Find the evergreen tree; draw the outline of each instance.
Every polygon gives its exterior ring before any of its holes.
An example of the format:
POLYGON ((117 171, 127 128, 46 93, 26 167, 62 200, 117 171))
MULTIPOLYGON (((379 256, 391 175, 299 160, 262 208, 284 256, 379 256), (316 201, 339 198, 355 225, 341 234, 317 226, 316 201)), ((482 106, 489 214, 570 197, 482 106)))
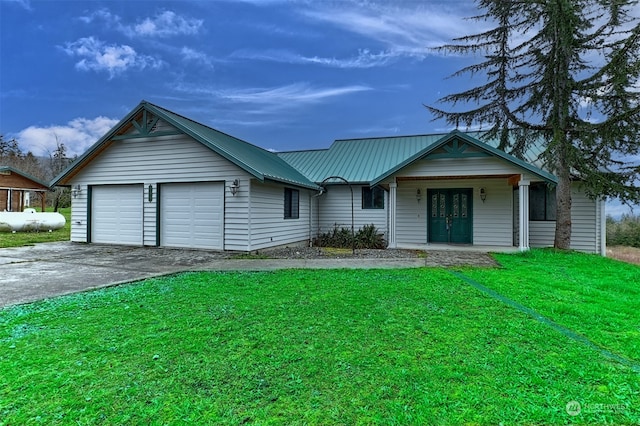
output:
POLYGON ((631 8, 638 2, 631 0, 478 0, 477 4, 484 13, 473 18, 482 22, 490 21, 496 26, 484 32, 455 39, 454 43, 439 48, 444 51, 466 54, 481 53, 485 61, 464 68, 454 75, 485 76, 488 83, 439 99, 460 110, 449 111, 431 106, 427 107, 437 119, 443 118, 451 124, 488 126, 487 137, 500 139, 500 148, 521 158, 532 143, 544 143, 542 158, 547 168, 557 176, 555 248, 570 248, 571 224, 571 180, 579 179, 590 197, 618 197, 625 203, 640 203, 640 191, 637 181, 640 165, 628 159, 639 158, 640 112, 640 20, 630 15, 631 8), (518 137, 509 137, 515 128, 518 137))

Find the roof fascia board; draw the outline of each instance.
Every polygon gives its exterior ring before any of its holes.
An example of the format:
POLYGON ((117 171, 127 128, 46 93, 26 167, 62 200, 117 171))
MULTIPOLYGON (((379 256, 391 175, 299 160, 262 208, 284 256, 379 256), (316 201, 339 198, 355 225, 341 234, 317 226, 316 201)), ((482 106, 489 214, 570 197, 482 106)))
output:
POLYGON ((369 183, 373 186, 379 184, 380 182, 413 162, 426 157, 434 151, 443 146, 451 140, 456 137, 460 138, 478 148, 511 163, 532 173, 540 177, 544 180, 553 183, 557 183, 557 178, 551 174, 540 169, 519 159, 496 148, 494 148, 458 130, 454 130, 429 146, 400 163, 374 179, 369 183))
POLYGON ((299 182, 296 182, 279 178, 277 177, 270 176, 266 176, 264 181, 269 181, 274 182, 280 184, 299 187, 302 188, 314 190, 318 190, 321 188, 317 185, 310 185, 299 182))

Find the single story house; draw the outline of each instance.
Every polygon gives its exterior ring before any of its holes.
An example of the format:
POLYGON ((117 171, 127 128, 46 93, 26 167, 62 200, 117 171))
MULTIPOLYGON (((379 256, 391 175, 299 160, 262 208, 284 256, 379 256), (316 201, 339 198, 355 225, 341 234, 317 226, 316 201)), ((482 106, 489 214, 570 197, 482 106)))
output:
MULTIPOLYGON (((335 141, 328 149, 273 153, 153 104, 143 101, 51 183, 72 187, 71 241, 83 242, 211 249, 248 252, 283 245, 307 244, 320 233, 336 227, 351 227, 352 219, 356 229, 371 223, 384 233, 389 248, 420 248, 456 244, 524 249, 554 245, 554 187, 556 178, 532 161, 523 161, 481 141, 477 134, 455 131, 445 134, 342 140, 335 141)), ((587 199, 576 180, 573 191, 572 226, 572 248, 605 255, 605 222, 604 201, 587 199)))
POLYGON ((49 186, 45 183, 36 178, 9 166, 0 166, 0 211, 18 212, 22 212, 25 207, 29 207, 29 194, 33 192, 39 195, 42 212, 45 208, 46 192, 50 190, 49 186))

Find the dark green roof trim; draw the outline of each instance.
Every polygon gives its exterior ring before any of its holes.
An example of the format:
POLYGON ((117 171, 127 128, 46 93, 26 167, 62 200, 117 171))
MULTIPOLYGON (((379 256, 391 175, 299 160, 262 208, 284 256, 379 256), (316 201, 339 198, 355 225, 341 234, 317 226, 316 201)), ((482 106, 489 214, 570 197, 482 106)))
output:
POLYGON ((40 185, 44 186, 47 190, 51 190, 51 186, 47 183, 37 178, 36 178, 29 174, 21 171, 17 169, 10 166, 0 166, 0 172, 2 172, 9 171, 17 174, 40 185))
MULTIPOLYGON (((316 190, 320 188, 275 154, 251 144, 148 102, 142 101, 137 107, 126 116, 113 128, 84 153, 80 158, 53 180, 51 185, 55 185, 76 168, 84 165, 87 160, 108 141, 129 138, 116 134, 122 127, 133 122, 135 117, 141 113, 150 112, 194 139, 259 180, 263 182, 267 179, 274 181, 316 190)), ((143 132, 145 137, 150 137, 164 135, 164 131, 157 134, 143 132)), ((133 126, 140 130, 138 125, 133 126)))
POLYGON ((557 178, 553 175, 537 167, 523 161, 498 149, 484 143, 458 130, 457 129, 444 136, 434 143, 421 151, 401 162, 394 167, 373 179, 370 183, 371 186, 375 186, 388 177, 392 175, 413 162, 426 157, 431 153, 443 146, 453 139, 458 138, 486 152, 509 162, 537 176, 550 183, 557 184, 557 178))

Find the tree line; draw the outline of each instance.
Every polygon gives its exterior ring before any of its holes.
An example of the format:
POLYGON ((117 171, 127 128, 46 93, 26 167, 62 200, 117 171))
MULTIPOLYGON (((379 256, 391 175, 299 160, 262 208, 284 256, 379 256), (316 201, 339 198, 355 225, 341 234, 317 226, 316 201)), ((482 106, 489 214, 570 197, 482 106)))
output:
MULTIPOLYGON (((78 156, 69 156, 66 145, 58 140, 58 137, 54 135, 56 139, 56 148, 46 156, 36 156, 30 151, 26 151, 22 149, 18 141, 15 138, 9 139, 0 134, 0 166, 7 166, 11 167, 40 180, 45 183, 49 182, 69 166, 78 156)), ((56 212, 60 208, 69 207, 71 202, 69 188, 57 187, 46 194, 46 202, 47 206, 52 207, 56 212)))

